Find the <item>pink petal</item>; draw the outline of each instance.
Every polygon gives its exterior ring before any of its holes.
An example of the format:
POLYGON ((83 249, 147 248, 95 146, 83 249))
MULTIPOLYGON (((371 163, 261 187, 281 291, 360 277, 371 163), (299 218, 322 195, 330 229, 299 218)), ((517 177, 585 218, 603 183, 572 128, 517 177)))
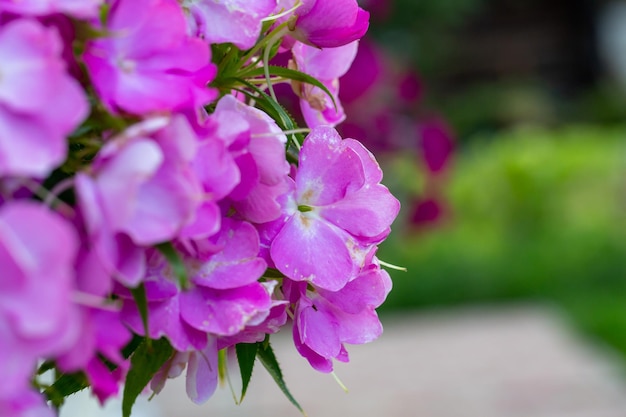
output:
POLYGON ((326 205, 337 201, 344 197, 348 191, 361 188, 364 182, 364 174, 360 158, 352 149, 344 145, 341 138, 333 128, 324 126, 315 128, 306 138, 300 153, 300 163, 296 179, 297 200, 298 204, 313 205, 326 205))
POLYGON ((354 277, 359 267, 346 245, 347 240, 342 231, 328 224, 321 220, 297 213, 288 221, 275 238, 270 250, 270 254, 277 268, 288 277, 296 281, 306 280, 320 287, 333 291, 338 290, 354 277))
POLYGON ((266 269, 266 263, 258 257, 259 249, 259 235, 251 224, 244 222, 237 222, 225 217, 220 233, 214 243, 223 247, 221 251, 211 256, 209 260, 195 268, 191 278, 196 284, 217 289, 224 289, 240 287, 256 282, 266 269))
POLYGON ((195 404, 202 404, 208 400, 216 390, 218 377, 218 356, 216 342, 216 338, 211 337, 207 346, 201 352, 191 352, 189 356, 189 361, 187 366, 186 385, 186 390, 189 397, 195 404))
POLYGON ((400 207, 399 201, 383 185, 375 184, 364 188, 356 192, 346 195, 343 199, 319 209, 319 215, 336 226, 347 231, 356 237, 370 238, 379 237, 383 234, 388 232, 391 224, 398 214, 400 207))

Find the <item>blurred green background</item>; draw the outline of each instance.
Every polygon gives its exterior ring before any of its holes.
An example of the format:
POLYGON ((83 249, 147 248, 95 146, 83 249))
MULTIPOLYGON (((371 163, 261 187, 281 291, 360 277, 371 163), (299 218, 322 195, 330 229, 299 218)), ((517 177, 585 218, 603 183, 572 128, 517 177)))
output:
MULTIPOLYGON (((402 145, 376 153, 385 171, 385 183, 404 203, 389 240, 380 247, 379 259, 408 268, 408 272, 393 272, 394 288, 382 310, 383 314, 392 310, 437 308, 475 303, 543 302, 559 306, 581 331, 619 350, 626 360, 626 92, 620 79, 618 43, 615 7, 625 5, 619 1, 451 0, 425 1, 401 0, 362 2, 376 11, 380 21, 372 23, 372 38, 398 63, 419 73, 422 97, 406 114, 418 119, 434 112, 450 125, 456 146, 444 172, 429 176, 412 138, 396 141, 402 145), (425 196, 437 198, 441 212, 430 221, 417 224, 412 220, 414 205, 425 196)), ((626 16, 620 26, 626 28, 626 16)))

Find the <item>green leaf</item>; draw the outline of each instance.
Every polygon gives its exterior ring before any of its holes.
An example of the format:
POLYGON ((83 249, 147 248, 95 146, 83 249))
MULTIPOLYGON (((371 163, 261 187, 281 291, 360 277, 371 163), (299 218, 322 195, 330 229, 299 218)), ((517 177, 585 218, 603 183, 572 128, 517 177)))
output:
POLYGON ((87 378, 81 371, 77 373, 63 374, 49 387, 44 390, 44 394, 54 407, 59 408, 64 402, 66 397, 87 388, 89 385, 87 378))
POLYGON ((37 375, 41 375, 45 373, 50 370, 54 369, 55 367, 55 365, 54 361, 46 361, 42 363, 37 370, 37 375))
POLYGON ((123 393, 122 408, 123 417, 129 417, 133 406, 138 396, 148 384, 154 375, 158 372, 168 359, 172 357, 174 350, 170 344, 166 339, 162 338, 153 342, 151 347, 144 341, 135 351, 131 357, 131 367, 127 375, 123 393))
POLYGON ((284 394, 295 407, 306 417, 307 415, 302 408, 289 391, 283 378, 282 372, 269 342, 266 338, 266 341, 258 343, 257 356, 284 394))
POLYGON ((183 289, 187 289, 189 286, 189 280, 187 271, 183 262, 181 258, 176 250, 170 242, 165 242, 155 246, 167 260, 174 273, 178 280, 179 285, 183 289))
MULTIPOLYGON (((337 109, 337 105, 332 94, 325 85, 315 78, 305 73, 293 69, 277 66, 270 65, 268 68, 271 76, 277 76, 313 85, 323 90, 329 97, 332 101, 336 111, 337 109)), ((259 77, 264 75, 264 68, 254 68, 253 70, 247 71, 243 74, 239 74, 243 78, 250 78, 259 77)))
MULTIPOLYGON (((254 91, 253 93, 244 89, 235 89, 255 101, 257 107, 262 110, 275 120, 281 129, 286 130, 296 130, 298 126, 293 119, 285 109, 262 90, 254 85, 242 79, 234 79, 235 82, 242 84, 254 91)), ((300 148, 304 140, 304 136, 300 133, 289 133, 288 137, 294 145, 296 149, 300 148)), ((297 164, 298 161, 297 154, 290 153, 288 148, 287 157, 289 161, 297 164)))
MULTIPOLYGON (((145 335, 150 335, 149 331, 148 314, 146 293, 145 286, 142 282, 138 287, 131 289, 131 292, 137 305, 141 317, 145 335)), ((148 338, 147 341, 150 345, 151 339, 148 338)))
POLYGON ((251 378, 258 349, 258 345, 255 343, 240 343, 235 346, 242 381, 242 390, 239 402, 242 402, 244 398, 251 378))

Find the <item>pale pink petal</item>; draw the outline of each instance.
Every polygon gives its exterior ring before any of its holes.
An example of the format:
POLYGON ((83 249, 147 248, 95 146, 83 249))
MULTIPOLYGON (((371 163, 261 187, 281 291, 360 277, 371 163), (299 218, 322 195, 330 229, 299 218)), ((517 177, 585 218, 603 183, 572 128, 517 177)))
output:
POLYGON ((275 238, 270 250, 270 254, 277 268, 288 277, 297 281, 306 280, 320 287, 333 291, 339 290, 356 275, 357 269, 351 253, 346 245, 346 238, 340 230, 331 226, 319 219, 308 217, 305 213, 295 215, 288 221, 275 238))
POLYGON ((206 347, 198 352, 191 352, 189 355, 189 361, 187 366, 186 385, 186 391, 190 399, 197 404, 203 404, 209 399, 216 390, 218 377, 218 355, 216 343, 216 339, 211 337, 206 347))

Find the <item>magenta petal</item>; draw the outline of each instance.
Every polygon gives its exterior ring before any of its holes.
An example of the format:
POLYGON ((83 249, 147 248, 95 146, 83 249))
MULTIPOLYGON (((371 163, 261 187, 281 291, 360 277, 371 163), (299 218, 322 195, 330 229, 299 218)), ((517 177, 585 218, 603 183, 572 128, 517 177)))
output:
POLYGON ((331 48, 341 46, 363 37, 369 27, 369 13, 358 7, 356 0, 318 0, 312 3, 312 7, 306 4, 295 12, 300 15, 296 23, 296 29, 294 36, 303 42, 322 48, 331 48))
POLYGON ((232 190, 229 196, 232 199, 236 201, 244 199, 258 183, 260 177, 259 168, 254 160, 253 156, 249 153, 245 153, 237 156, 235 160, 240 173, 240 181, 232 190))
POLYGON ((339 290, 356 274, 358 267, 353 260, 350 252, 346 245, 346 236, 339 230, 319 219, 308 217, 304 214, 297 213, 288 221, 275 238, 270 250, 270 254, 277 268, 288 277, 296 281, 308 280, 317 286, 333 291, 339 290))
POLYGON ((300 103, 302 114, 308 126, 312 128, 319 126, 335 126, 345 120, 346 116, 341 103, 338 98, 339 82, 336 78, 331 80, 322 82, 328 89, 332 95, 334 103, 328 95, 318 87, 306 85, 303 89, 302 96, 300 103), (324 108, 314 108, 310 105, 313 101, 318 106, 324 108))
POLYGON ((241 176, 238 165, 233 157, 227 150, 222 141, 211 138, 201 142, 199 146, 197 155, 192 164, 193 170, 207 193, 209 193, 213 199, 221 199, 230 193, 241 181, 241 176))
POLYGON ((334 28, 332 27, 323 28, 321 27, 315 28, 313 24, 308 28, 302 29, 307 33, 306 37, 309 43, 318 47, 325 48, 332 48, 341 46, 362 38, 366 33, 369 27, 369 13, 359 8, 356 19, 352 25, 334 28))
POLYGON ((296 348, 300 355, 307 359, 310 365, 315 369, 320 372, 329 373, 333 371, 333 365, 332 360, 324 357, 318 354, 301 341, 303 340, 300 339, 299 330, 295 325, 293 328, 293 334, 294 344, 296 348))
POLYGON ((10 396, 0 397, 0 415, 8 417, 54 417, 57 415, 47 404, 44 398, 40 393, 23 388, 19 390, 19 392, 14 396, 10 396))
POLYGON ((382 326, 374 309, 368 308, 357 314, 351 314, 345 313, 339 310, 335 309, 334 313, 339 324, 338 333, 340 338, 343 343, 358 344, 368 343, 376 339, 382 334, 383 330, 382 326))
POLYGON ((248 321, 260 311, 267 310, 271 307, 271 299, 265 288, 259 282, 234 289, 218 290, 203 287, 197 287, 193 290, 181 293, 180 298, 180 310, 182 319, 195 329, 220 335, 230 336, 242 330, 248 321))
POLYGON ((276 7, 276 0, 228 0, 223 2, 205 1, 188 2, 187 6, 195 19, 195 23, 203 37, 209 43, 223 43, 228 42, 232 43, 242 50, 250 49, 255 43, 260 34, 262 23, 261 19, 266 18, 276 7))
POLYGON ((255 162, 259 168, 260 180, 263 184, 273 185, 277 184, 283 180, 289 171, 289 166, 285 159, 285 151, 284 144, 277 137, 269 136, 258 136, 251 139, 248 149, 254 158, 255 162))
POLYGON ((346 45, 340 47, 334 48, 321 49, 297 42, 292 49, 298 70, 308 74, 319 80, 330 80, 342 77, 349 69, 356 55, 358 48, 358 42, 352 42, 346 45))
POLYGON ((369 185, 356 192, 349 194, 344 198, 332 204, 320 208, 319 214, 326 220, 347 231, 356 237, 378 237, 387 231, 399 212, 400 202, 391 194, 387 188, 379 184, 369 185))
POLYGON ((318 354, 324 357, 329 358, 335 357, 340 351, 341 347, 341 343, 337 332, 338 324, 334 317, 325 310, 314 307, 310 300, 302 298, 299 304, 296 321, 300 338, 301 341, 318 354))
POLYGON ((391 279, 386 271, 379 268, 373 268, 365 271, 356 278, 348 283, 339 291, 333 292, 322 289, 318 289, 320 295, 330 302, 334 306, 348 313, 356 314, 370 307, 376 308, 382 304, 391 288, 391 279))
POLYGON ((184 13, 180 5, 175 0, 119 0, 114 3, 109 12, 107 26, 104 31, 108 36, 88 41, 83 58, 96 91, 110 110, 122 109, 135 114, 189 108, 209 103, 216 95, 206 87, 216 73, 210 60, 210 51, 208 45, 200 39, 188 37, 184 13))
POLYGON ((285 182, 274 185, 268 185, 260 183, 255 186, 243 200, 233 202, 233 206, 242 217, 247 220, 254 223, 265 223, 273 221, 279 218, 282 212, 281 207, 277 200, 282 195, 289 189, 289 185, 285 182))
POLYGON ((74 229, 65 220, 42 205, 32 202, 16 202, 6 203, 0 211, 0 268, 2 272, 2 279, 0 285, 0 314, 6 314, 16 333, 22 337, 35 339, 43 337, 51 337, 70 324, 67 319, 71 309, 70 293, 75 279, 73 266, 78 246, 78 240, 74 229))
POLYGON ((183 228, 179 234, 179 238, 184 239, 186 238, 199 239, 210 237, 219 231, 221 223, 221 213, 219 207, 215 202, 209 201, 205 201, 196 211, 194 220, 183 228))
MULTIPOLYGON (((179 295, 166 301, 149 303, 149 336, 154 339, 162 337, 167 337, 175 349, 179 351, 184 351, 203 348, 206 343, 206 334, 188 326, 181 320, 180 313, 180 306, 179 295)), ((124 303, 122 313, 124 321, 135 333, 145 335, 145 332, 138 308, 134 303, 129 301, 124 303)))
POLYGON ((377 183, 381 181, 383 177, 383 172, 373 154, 360 142, 354 139, 347 138, 342 142, 347 146, 348 146, 360 156, 365 176, 365 183, 377 183))
MULTIPOLYGON (((214 243, 223 247, 221 251, 211 256, 209 260, 197 267, 191 277, 196 284, 217 289, 226 289, 239 287, 254 283, 262 275, 266 268, 266 264, 264 260, 258 257, 259 249, 259 235, 253 226, 246 222, 238 222, 225 217, 221 230, 214 243)), ((199 262, 194 260, 194 264, 199 262)))
POLYGON ((341 138, 332 127, 322 126, 313 129, 306 139, 300 153, 300 164, 296 179, 297 200, 299 204, 324 205, 340 200, 349 191, 361 188, 365 179, 363 170, 359 155, 350 148, 344 145, 341 138))
POLYGON ((216 390, 218 378, 218 355, 216 342, 216 338, 211 337, 206 347, 200 351, 190 353, 187 367, 186 384, 186 390, 189 397, 195 404, 202 404, 208 400, 216 390))

